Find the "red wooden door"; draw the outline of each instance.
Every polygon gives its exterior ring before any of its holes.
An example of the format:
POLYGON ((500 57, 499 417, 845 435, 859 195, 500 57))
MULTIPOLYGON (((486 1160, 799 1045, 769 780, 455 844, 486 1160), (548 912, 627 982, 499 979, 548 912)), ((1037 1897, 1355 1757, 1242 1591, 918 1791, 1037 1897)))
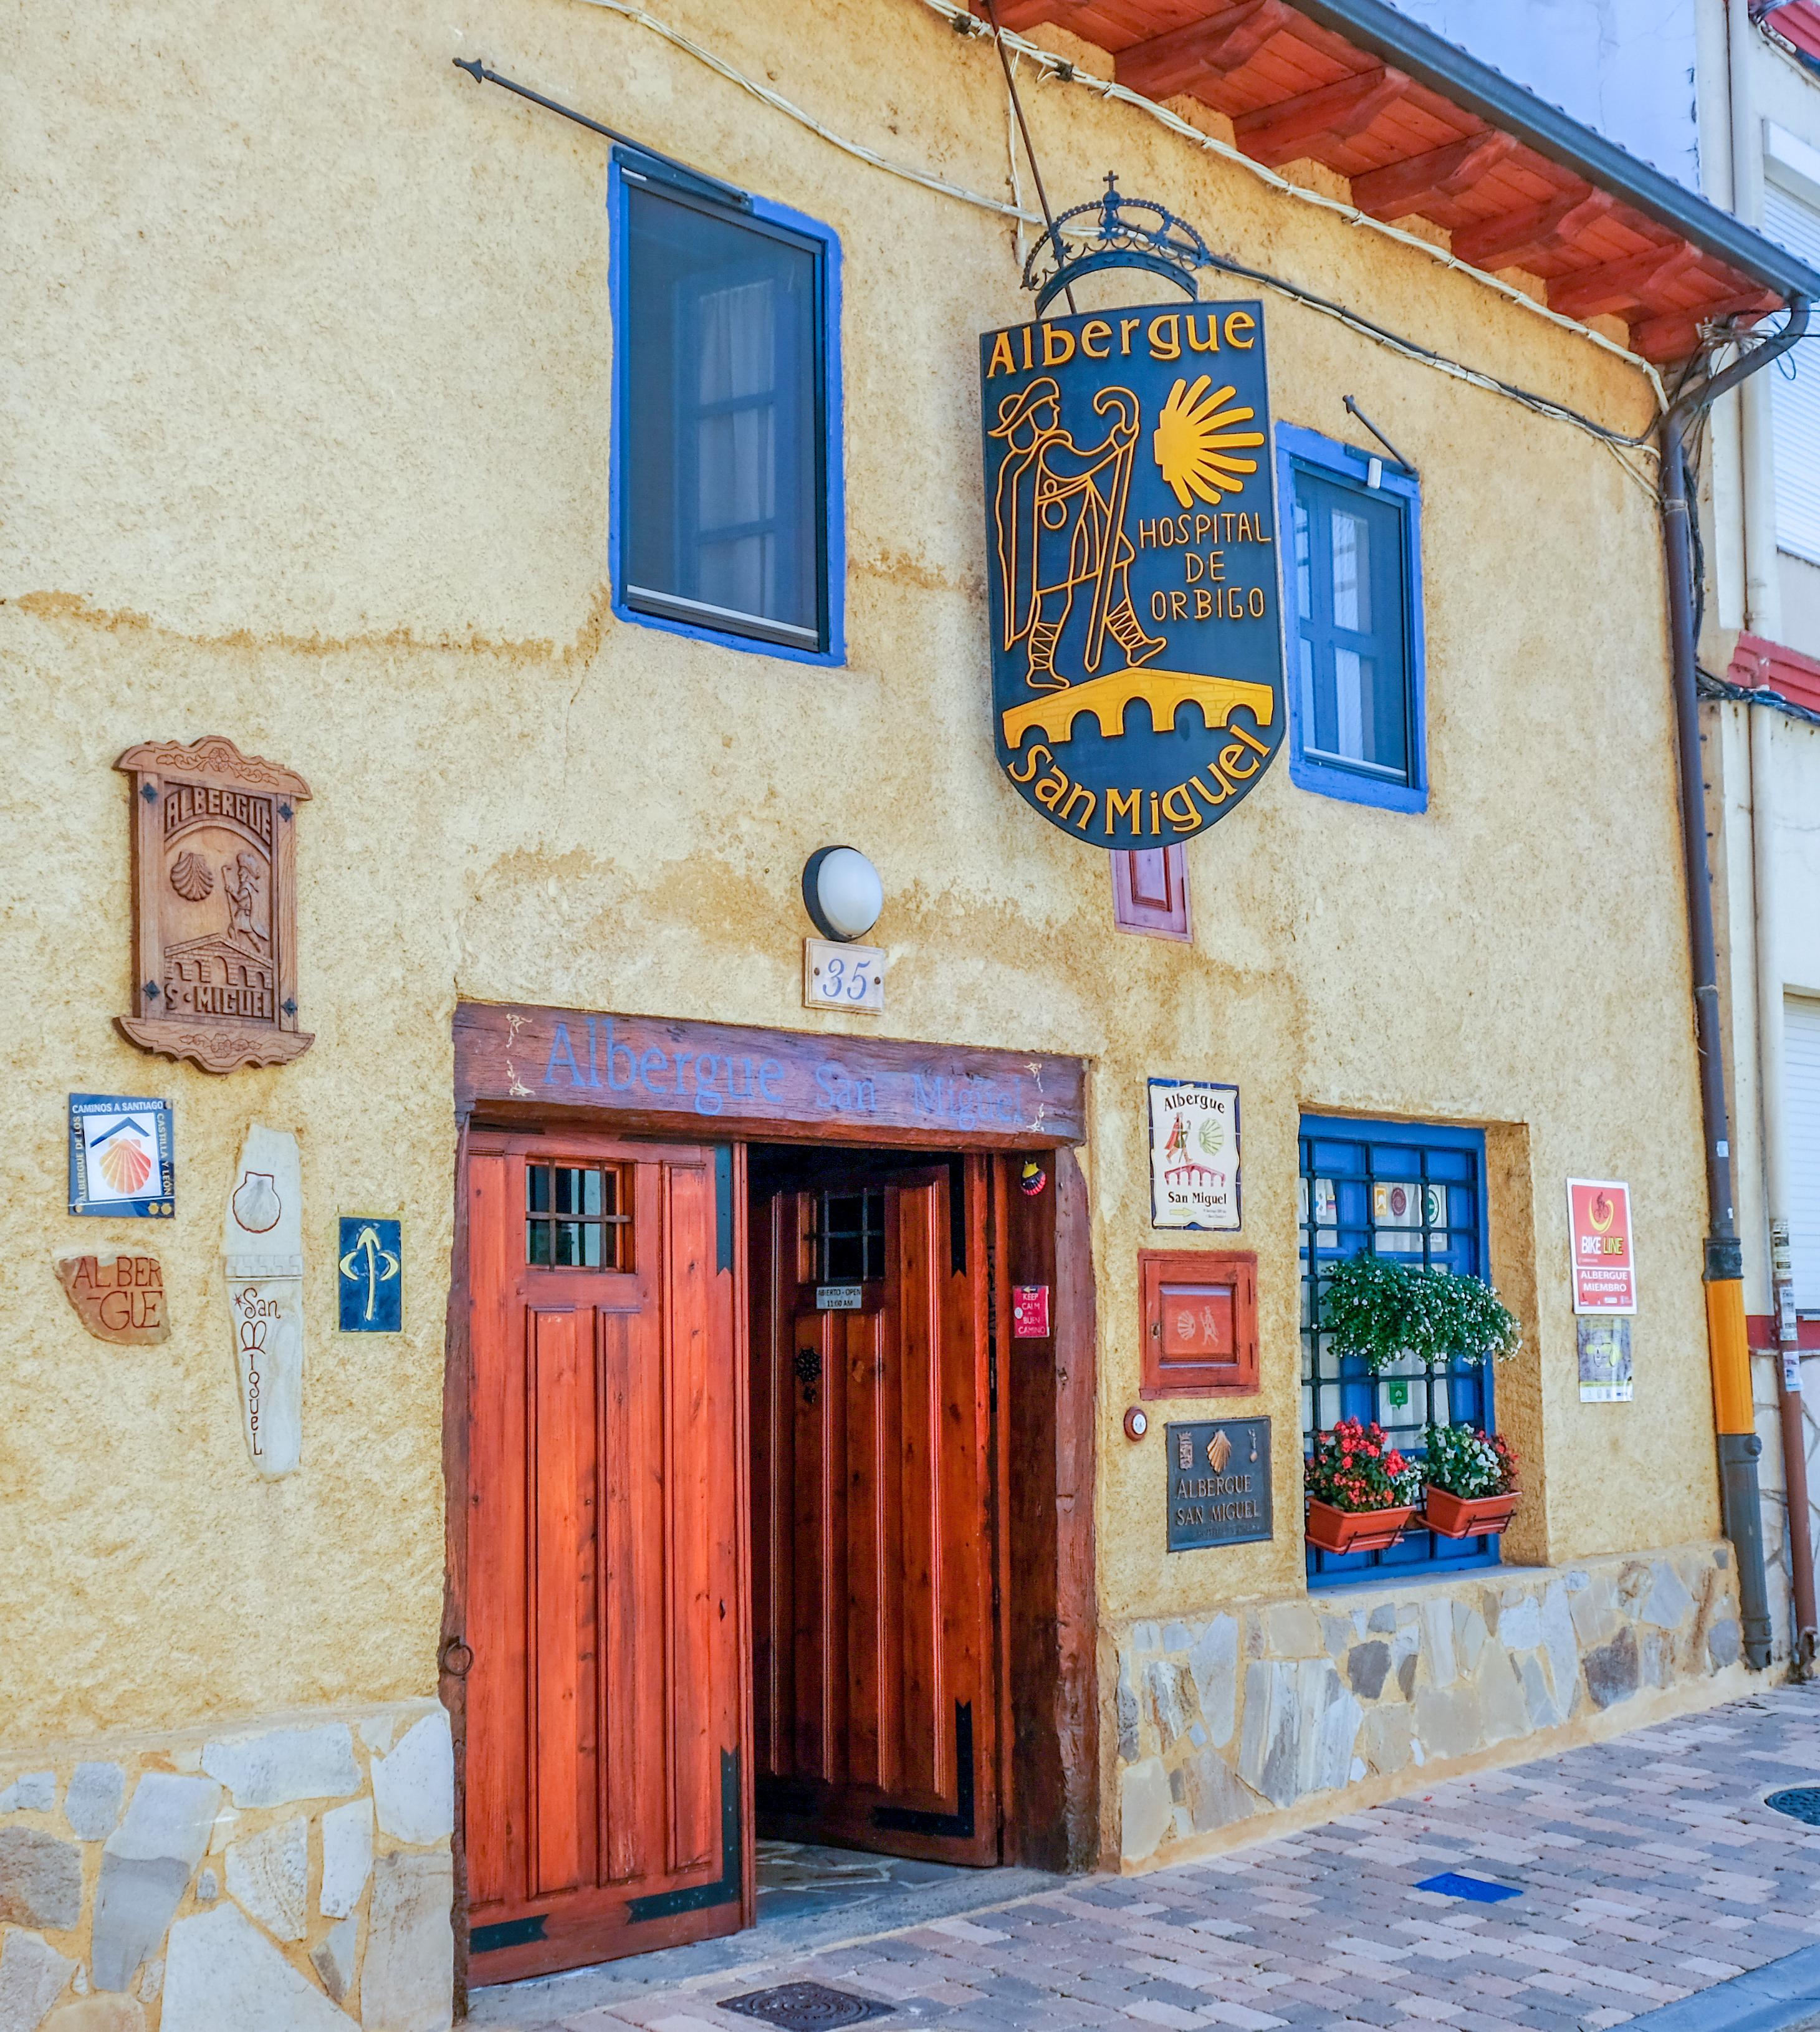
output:
POLYGON ((744 1416, 734 1320, 732 1152, 723 1149, 640 1145, 589 1137, 473 1137, 468 1164, 471 1344, 465 1638, 473 1654, 467 1683, 465 1832, 472 1981, 488 1984, 731 1931, 752 1920, 749 1825, 742 1755, 744 1416))
POLYGON ((836 1188, 779 1189, 755 1203, 753 1305, 755 1763, 759 1804, 768 1831, 947 1861, 984 1864, 999 1860, 999 1802, 991 1591, 990 1418, 983 1160, 842 1181, 836 1188))

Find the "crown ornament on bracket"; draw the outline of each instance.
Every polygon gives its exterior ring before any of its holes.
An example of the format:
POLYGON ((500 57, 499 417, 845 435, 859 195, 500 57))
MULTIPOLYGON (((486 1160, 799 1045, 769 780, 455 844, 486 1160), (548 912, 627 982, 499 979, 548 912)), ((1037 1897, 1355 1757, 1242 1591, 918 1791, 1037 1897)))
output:
POLYGON ((1120 194, 1114 172, 1108 172, 1104 196, 1062 211, 1032 247, 1022 273, 1022 286, 1036 293, 1037 315, 1074 282, 1090 274, 1119 267, 1136 267, 1156 274, 1193 299, 1198 297, 1198 270, 1211 263, 1211 252, 1196 229, 1154 200, 1120 194))

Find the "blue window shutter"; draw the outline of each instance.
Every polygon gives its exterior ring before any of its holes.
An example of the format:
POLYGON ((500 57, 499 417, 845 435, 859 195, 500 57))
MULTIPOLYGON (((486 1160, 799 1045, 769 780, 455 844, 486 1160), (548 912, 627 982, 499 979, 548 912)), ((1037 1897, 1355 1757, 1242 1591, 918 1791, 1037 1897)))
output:
POLYGON ((1277 427, 1280 493, 1287 510, 1283 592, 1290 695, 1291 780, 1301 787, 1345 800, 1408 812, 1425 810, 1427 798, 1419 557, 1419 488, 1415 476, 1377 458, 1292 425, 1277 427))

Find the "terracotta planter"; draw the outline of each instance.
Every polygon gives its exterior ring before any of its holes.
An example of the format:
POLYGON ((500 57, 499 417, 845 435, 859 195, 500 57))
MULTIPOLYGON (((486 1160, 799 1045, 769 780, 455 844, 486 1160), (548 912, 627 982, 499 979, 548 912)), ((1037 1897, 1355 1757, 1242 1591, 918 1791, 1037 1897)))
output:
POLYGON ((1502 1531, 1508 1525, 1521 1498, 1518 1490, 1474 1499, 1463 1499, 1431 1485, 1425 1489, 1424 1511, 1428 1528, 1445 1537, 1460 1538, 1502 1531))
POLYGON ((1407 1525, 1414 1512, 1413 1504, 1355 1513, 1345 1511, 1310 1497, 1307 1505, 1307 1536, 1309 1542, 1325 1552, 1344 1553, 1382 1549, 1394 1543, 1407 1525))

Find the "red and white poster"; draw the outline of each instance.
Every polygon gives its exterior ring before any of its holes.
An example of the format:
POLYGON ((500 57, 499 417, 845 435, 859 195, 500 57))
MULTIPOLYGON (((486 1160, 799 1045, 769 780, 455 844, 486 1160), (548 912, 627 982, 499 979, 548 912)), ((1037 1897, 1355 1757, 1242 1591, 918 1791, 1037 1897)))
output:
POLYGON ((1624 1182, 1569 1179, 1568 1190, 1574 1312, 1579 1315, 1600 1314, 1635 1315, 1638 1308, 1629 1188, 1624 1182))
POLYGON ((1019 1339, 1048 1338, 1051 1333, 1049 1286, 1013 1287, 1013 1336, 1019 1339))

